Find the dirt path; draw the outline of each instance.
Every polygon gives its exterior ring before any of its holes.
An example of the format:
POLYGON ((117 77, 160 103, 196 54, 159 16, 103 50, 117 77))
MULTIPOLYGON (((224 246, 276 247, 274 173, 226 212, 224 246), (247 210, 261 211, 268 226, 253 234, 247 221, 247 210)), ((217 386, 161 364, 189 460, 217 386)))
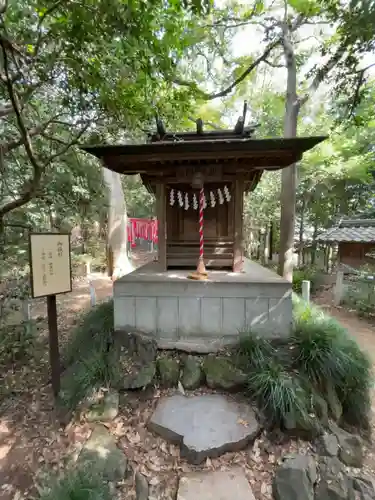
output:
POLYGON ((342 307, 334 307, 332 300, 331 295, 328 291, 314 299, 314 303, 318 305, 330 315, 336 318, 350 333, 356 340, 360 346, 371 358, 375 367, 375 324, 360 318, 351 312, 342 307))
POLYGON ((313 298, 313 302, 326 312, 328 314, 333 317, 344 327, 345 327, 357 342, 363 351, 364 351, 370 356, 375 369, 375 323, 359 317, 355 313, 348 310, 344 307, 336 306, 333 304, 332 289, 326 289, 317 296, 313 298))
MULTIPOLYGON (((35 477, 44 471, 64 469, 67 457, 71 456, 76 447, 87 438, 89 430, 85 425, 76 425, 69 431, 60 426, 48 380, 50 376, 48 353, 48 340, 47 309, 45 299, 39 299, 31 302, 31 317, 37 320, 38 339, 41 340, 39 350, 33 357, 20 365, 8 366, 0 366, 0 387, 7 395, 0 405, 0 500, 30 500, 38 496, 35 487, 35 477)), ((87 278, 74 281, 72 293, 57 296, 58 322, 60 350, 69 337, 72 329, 79 319, 82 313, 90 307, 90 288, 87 278)), ((111 296, 113 283, 107 275, 96 273, 92 277, 97 303, 101 302, 111 296)), ((136 268, 153 258, 152 254, 141 252, 133 255, 133 264, 136 268)))

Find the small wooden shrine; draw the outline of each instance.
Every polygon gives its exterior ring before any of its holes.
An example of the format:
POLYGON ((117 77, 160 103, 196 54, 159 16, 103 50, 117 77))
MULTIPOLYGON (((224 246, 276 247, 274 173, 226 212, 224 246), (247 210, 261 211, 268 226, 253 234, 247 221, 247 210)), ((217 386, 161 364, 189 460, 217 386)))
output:
POLYGON ((303 153, 326 138, 318 137, 256 139, 252 137, 256 126, 244 126, 246 106, 242 115, 233 130, 222 130, 204 131, 202 120, 196 121, 196 132, 167 132, 162 122, 157 118, 157 132, 149 135, 147 144, 86 146, 82 149, 101 159, 106 167, 122 174, 140 174, 145 187, 156 196, 157 216, 159 227, 159 269, 196 269, 198 258, 209 269, 230 269, 235 272, 241 271, 243 263, 242 238, 243 228, 243 194, 254 190, 264 171, 277 170, 301 160, 303 153))
POLYGON ((159 347, 200 352, 212 352, 238 341, 239 332, 249 329, 267 337, 280 337, 289 335, 292 329, 292 293, 291 284, 273 272, 244 257, 242 249, 243 209, 243 195, 255 188, 264 171, 280 169, 301 160, 303 153, 322 141, 325 137, 258 139, 253 137, 256 126, 245 127, 244 112, 233 130, 204 131, 202 121, 197 119, 195 132, 167 132, 162 122, 157 118, 157 132, 150 135, 146 144, 88 146, 83 149, 101 159, 106 167, 122 174, 140 174, 144 184, 156 197, 158 226, 158 261, 147 264, 114 281, 114 325, 117 332, 126 335, 136 330, 155 339, 159 347))

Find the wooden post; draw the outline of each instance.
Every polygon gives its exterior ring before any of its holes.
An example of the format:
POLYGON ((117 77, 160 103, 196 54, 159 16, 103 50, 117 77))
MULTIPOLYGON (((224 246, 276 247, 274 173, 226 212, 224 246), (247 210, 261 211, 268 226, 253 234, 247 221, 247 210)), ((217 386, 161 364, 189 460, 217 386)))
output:
POLYGON ((343 297, 343 287, 344 275, 343 271, 338 270, 340 271, 337 271, 336 281, 334 291, 334 305, 338 306, 341 302, 343 297))
POLYGON ((310 281, 306 280, 303 280, 302 283, 302 297, 305 302, 309 303, 310 301, 310 281))
POLYGON ((156 185, 156 208, 158 224, 158 259, 159 265, 162 271, 167 271, 166 239, 167 235, 166 226, 166 193, 165 184, 161 182, 156 185))
POLYGON ((52 383, 52 387, 54 395, 57 396, 60 390, 60 360, 58 340, 57 318, 56 295, 47 295, 47 313, 48 317, 49 337, 49 352, 51 369, 52 383))
POLYGON ((233 272, 241 272, 243 267, 243 250, 242 246, 243 228, 243 221, 242 217, 243 213, 243 200, 244 184, 242 179, 237 179, 234 183, 234 234, 233 257, 233 272))

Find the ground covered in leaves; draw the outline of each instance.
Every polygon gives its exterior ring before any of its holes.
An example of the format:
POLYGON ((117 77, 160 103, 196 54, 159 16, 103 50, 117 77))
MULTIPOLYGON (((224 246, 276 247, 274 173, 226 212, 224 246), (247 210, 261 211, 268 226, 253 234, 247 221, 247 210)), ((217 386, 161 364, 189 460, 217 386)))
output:
MULTIPOLYGON (((70 460, 77 456, 91 429, 90 424, 83 419, 62 422, 62 415, 54 405, 49 380, 47 329, 45 304, 41 302, 33 304, 32 315, 36 320, 38 342, 27 360, 0 367, 1 386, 0 419, 0 500, 15 500, 38 498, 41 487, 53 470, 57 473, 65 469, 70 460)), ((173 499, 179 476, 193 470, 226 470, 235 465, 243 467, 257 499, 271 498, 271 479, 275 468, 285 454, 293 452, 304 454, 314 452, 310 443, 298 440, 282 441, 282 436, 262 434, 248 450, 226 454, 216 459, 208 459, 203 466, 195 467, 180 458, 179 448, 153 435, 147 430, 146 425, 160 397, 169 392, 158 388, 140 392, 129 392, 121 394, 119 415, 107 426, 132 464, 133 468, 148 477, 152 493, 158 498, 173 499)), ((90 306, 90 296, 87 282, 82 281, 75 284, 73 293, 58 298, 60 343, 64 345, 69 339, 69 333, 79 320, 83 310, 90 306)), ((333 310, 330 304, 323 304, 330 308, 331 313, 348 327, 359 343, 375 359, 375 334, 373 326, 363 321, 352 327, 353 318, 338 309, 333 310)), ((111 296, 111 283, 105 276, 97 276, 95 283, 98 301, 111 296)), ((130 499, 135 497, 132 478, 117 484, 115 494, 120 499, 130 499)), ((366 452, 366 469, 374 475, 375 469, 375 449, 369 446, 366 452)), ((375 417, 375 405, 372 411, 375 417)))

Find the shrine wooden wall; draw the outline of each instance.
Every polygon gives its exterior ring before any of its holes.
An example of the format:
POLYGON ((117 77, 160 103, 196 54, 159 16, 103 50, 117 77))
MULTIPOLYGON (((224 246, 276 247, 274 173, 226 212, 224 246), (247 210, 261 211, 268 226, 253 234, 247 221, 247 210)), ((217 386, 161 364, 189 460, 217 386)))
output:
MULTIPOLYGON (((220 204, 216 195, 216 203, 213 208, 207 195, 211 191, 217 193, 218 187, 223 190, 224 184, 206 183, 205 190, 208 205, 204 211, 204 255, 206 268, 233 268, 235 234, 234 223, 235 205, 233 191, 233 186, 228 186, 231 193, 231 201, 220 204)), ((167 193, 166 200, 166 211, 167 243, 166 248, 168 268, 192 268, 196 266, 199 255, 199 211, 191 206, 187 209, 180 207, 177 200, 172 207, 167 193)), ((188 184, 177 186, 183 192, 188 192, 191 200, 193 193, 199 200, 199 190, 193 190, 188 184)))

